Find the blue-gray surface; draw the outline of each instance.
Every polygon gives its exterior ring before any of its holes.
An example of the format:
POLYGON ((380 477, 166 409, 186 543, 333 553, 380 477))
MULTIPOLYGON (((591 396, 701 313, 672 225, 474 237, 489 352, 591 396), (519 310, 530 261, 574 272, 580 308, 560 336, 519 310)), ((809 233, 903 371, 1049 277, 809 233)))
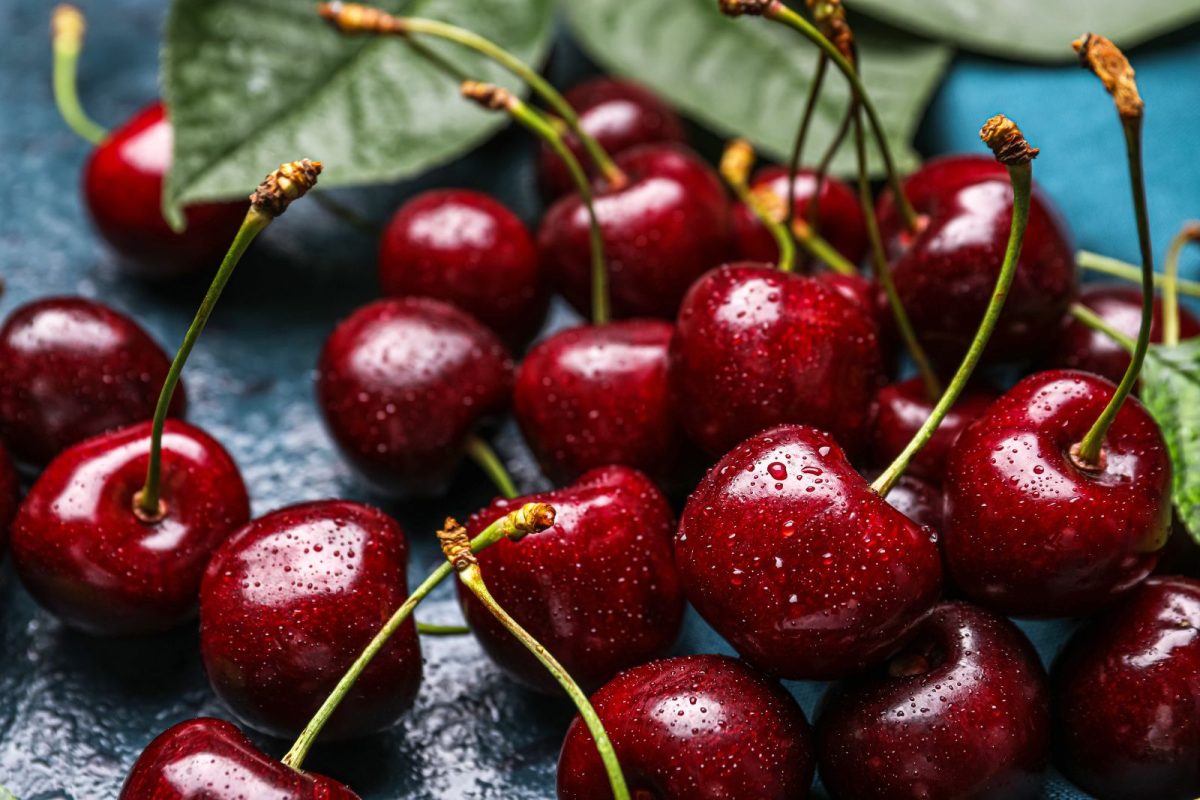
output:
MULTIPOLYGON (((299 205, 264 237, 233 282, 186 371, 193 419, 217 436, 237 458, 251 490, 256 514, 304 499, 364 496, 320 427, 311 397, 311 372, 319 346, 334 322, 375 293, 373 244, 338 226, 311 203, 299 205)), ((207 689, 197 653, 194 628, 148 641, 98 641, 65 630, 31 601, 6 567, 0 575, 0 781, 26 800, 113 798, 131 762, 153 735, 177 721, 199 714, 227 715, 207 689)), ((0 188, 0 270, 9 290, 0 300, 0 314, 33 297, 71 292, 95 297, 133 314, 170 348, 178 341, 204 288, 198 284, 158 291, 122 278, 86 220, 76 187, 87 149, 59 122, 50 99, 47 44, 48 4, 0 0, 0 142, 5 157, 0 188)), ((511 687, 488 663, 470 638, 426 640, 426 678, 418 705, 393 732, 354 745, 318 749, 309 766, 348 781, 366 798, 551 798, 556 751, 570 711, 511 687)), ((1094 79, 1074 68, 1034 68, 963 56, 934 103, 921 137, 926 153, 976 149, 979 122, 998 110, 1015 117, 1044 152, 1035 173, 1066 213, 1081 245, 1131 259, 1137 255, 1120 142, 1111 111, 1094 79)), ((1195 156, 1200 114, 1200 31, 1194 29, 1134 53, 1148 104, 1148 172, 1158 251, 1185 217, 1200 215, 1200 165, 1195 156)), ((147 0, 110 0, 82 4, 92 14, 80 90, 96 118, 114 124, 155 96, 157 41, 164 3, 147 0)), ((430 185, 466 185, 494 193, 532 222, 539 210, 528 144, 509 132, 466 159, 410 184, 342 195, 343 199, 380 219, 404 197, 430 185)), ((439 513, 466 514, 487 499, 482 477, 466 468, 448 499, 421 507, 391 506, 414 540, 413 575, 423 574, 439 559, 429 534, 439 513)), ((497 442, 526 490, 544 485, 510 424, 497 442)), ((680 651, 728 650, 693 616, 680 644, 680 651)), ((1052 656, 1068 625, 1025 625, 1047 659, 1052 656)), ((441 592, 423 611, 429 621, 454 621, 458 614, 449 592, 441 592)), ((1081 797, 1058 778, 1051 778, 1046 798, 1081 797)), ((822 687, 796 684, 796 691, 810 713, 822 687)), ((269 752, 282 753, 286 743, 263 741, 269 752)), ((555 69, 569 72, 577 60, 567 57, 555 69)), ((570 319, 560 308, 554 323, 570 319)))

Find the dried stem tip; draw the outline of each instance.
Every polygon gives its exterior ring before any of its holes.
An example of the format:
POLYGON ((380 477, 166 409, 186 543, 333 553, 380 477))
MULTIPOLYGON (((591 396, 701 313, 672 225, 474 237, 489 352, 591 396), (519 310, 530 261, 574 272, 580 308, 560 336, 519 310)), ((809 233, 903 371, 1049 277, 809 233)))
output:
POLYGON ((447 517, 441 530, 436 533, 443 552, 448 561, 453 565, 456 571, 460 571, 477 562, 476 558, 472 552, 470 539, 465 528, 452 517, 447 517))
POLYGON ((719 8, 725 15, 732 16, 751 15, 760 16, 766 14, 776 0, 719 0, 719 8))
POLYGON ((1003 115, 996 115, 989 119, 980 130, 980 138, 993 152, 997 161, 1007 166, 1027 164, 1039 154, 1038 148, 1031 147, 1016 124, 1003 115))
POLYGON ((1098 76, 1113 99, 1119 114, 1124 119, 1142 118, 1144 105, 1137 88, 1134 70, 1121 50, 1111 40, 1101 35, 1086 32, 1081 38, 1074 41, 1072 46, 1079 55, 1082 66, 1089 68, 1098 76))
POLYGON ((86 27, 85 20, 79 9, 72 5, 62 4, 54 8, 51 21, 51 29, 53 40, 61 45, 78 45, 82 40, 86 27))
POLYGON ((461 83, 461 92, 463 96, 476 102, 487 109, 494 110, 505 110, 511 107, 515 97, 507 90, 496 85, 470 80, 461 83))
POLYGON ((857 55, 854 35, 846 19, 846 11, 840 0, 806 0, 809 10, 818 29, 838 50, 851 64, 857 63, 857 55))
POLYGON ((335 1, 321 4, 317 8, 320 16, 343 33, 391 33, 403 32, 404 26, 400 19, 380 9, 360 4, 335 1))
POLYGON ((525 504, 508 515, 513 532, 513 537, 518 538, 528 533, 540 532, 552 526, 556 518, 556 512, 551 504, 536 502, 525 504))
POLYGON ((278 217, 284 212, 292 201, 301 197, 316 184, 318 175, 322 172, 322 162, 305 159, 283 164, 266 178, 250 196, 250 202, 253 207, 272 217, 278 217))
POLYGON ((752 146, 746 139, 738 138, 728 142, 722 155, 719 166, 719 172, 726 181, 735 186, 741 186, 747 183, 750 170, 755 160, 755 154, 752 146))

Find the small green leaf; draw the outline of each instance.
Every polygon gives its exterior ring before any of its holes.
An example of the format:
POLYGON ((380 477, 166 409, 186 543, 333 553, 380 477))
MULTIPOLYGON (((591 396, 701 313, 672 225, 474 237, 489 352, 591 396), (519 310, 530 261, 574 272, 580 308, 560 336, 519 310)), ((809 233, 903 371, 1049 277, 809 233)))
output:
MULTIPOLYGON (((745 136, 766 155, 782 160, 789 154, 818 52, 796 32, 759 17, 728 18, 719 11, 717 0, 667 0, 663 2, 630 2, 626 0, 565 0, 568 23, 585 50, 607 69, 648 85, 701 123, 726 136, 745 136)), ((890 143, 902 170, 914 167, 920 160, 910 144, 925 107, 949 62, 950 50, 945 46, 912 37, 866 20, 854 20, 864 80, 880 113, 890 143)), ((846 81, 831 67, 812 124, 807 161, 814 161, 837 131, 848 100, 846 81)), ((854 169, 852 148, 847 141, 834 164, 835 171, 845 175, 854 169)))
MULTIPOLYGON (((304 157, 323 160, 322 187, 387 181, 417 173, 462 154, 506 121, 504 116, 482 110, 458 97, 458 80, 395 37, 346 37, 319 19, 314 0, 175 0, 169 14, 161 62, 165 96, 175 131, 174 164, 165 186, 164 208, 170 215, 189 202, 247 195, 266 173, 282 162, 304 157)), ((447 21, 480 32, 529 62, 540 61, 548 45, 552 26, 553 0, 415 0, 381 4, 390 10, 447 21)), ((458 45, 419 37, 420 43, 457 66, 470 77, 520 88, 504 71, 458 45)))
POLYGON ((1200 542, 1200 339, 1194 339, 1175 346, 1153 345, 1142 367, 1140 396, 1143 403, 1158 423, 1170 451, 1174 475, 1173 498, 1179 517, 1193 538, 1200 542))

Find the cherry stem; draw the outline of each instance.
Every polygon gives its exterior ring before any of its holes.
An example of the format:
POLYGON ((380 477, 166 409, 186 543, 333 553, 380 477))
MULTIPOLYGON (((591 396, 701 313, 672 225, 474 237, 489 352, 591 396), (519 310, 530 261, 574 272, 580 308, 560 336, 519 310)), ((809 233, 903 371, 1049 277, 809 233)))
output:
POLYGON ((727 144, 719 164, 719 172, 741 202, 745 204, 771 233, 776 242, 779 252, 777 267, 782 272, 789 273, 793 271, 795 263, 795 246, 793 240, 784 223, 766 209, 748 186, 748 175, 754 159, 754 152, 748 141, 743 139, 734 139, 727 144))
MULTIPOLYGON (((1076 262, 1079 267, 1085 270, 1140 284, 1142 280, 1142 271, 1139 267, 1117 259, 1090 251, 1082 250, 1076 252, 1076 262)), ((1196 281, 1179 278, 1176 282, 1176 288, 1179 294, 1190 297, 1200 297, 1200 281, 1196 281)), ((1166 276, 1157 272, 1154 276, 1154 286, 1165 288, 1166 276)))
MULTIPOLYGON (((306 726, 282 760, 285 765, 299 771, 309 751, 330 717, 365 669, 426 596, 454 571, 450 562, 444 562, 437 567, 409 596, 379 631, 343 676, 306 726)), ((555 513, 553 507, 543 503, 528 503, 492 523, 470 542, 470 552, 478 552, 505 538, 517 539, 529 532, 543 530, 553 524, 555 513)))
POLYGON ((518 492, 503 462, 487 442, 476 435, 470 435, 467 439, 465 445, 466 453, 489 478, 503 497, 507 499, 512 499, 518 496, 518 492))
POLYGON ((1070 314, 1086 326, 1107 336, 1113 340, 1124 349, 1132 353, 1136 345, 1135 340, 1112 326, 1094 311, 1081 303, 1076 302, 1072 304, 1069 310, 1070 314))
POLYGON ((815 226, 818 217, 819 205, 819 198, 823 190, 833 160, 849 132, 853 117, 854 107, 852 103, 844 114, 835 136, 830 141, 817 166, 814 192, 807 205, 806 214, 809 224, 815 226))
POLYGON ((449 625, 429 623, 417 621, 416 628, 419 634, 434 636, 455 636, 469 634, 472 630, 464 625, 449 625))
POLYGON ((1194 221, 1185 224, 1172 240, 1164 262, 1163 294, 1163 344, 1169 346, 1178 345, 1180 340, 1179 288, 1178 267, 1182 251, 1188 243, 1200 241, 1200 222, 1194 221))
POLYGON ((98 144, 108 136, 107 130, 91 119, 81 106, 77 92, 77 66, 86 27, 82 13, 74 6, 65 4, 55 7, 52 18, 53 80, 54 97, 60 114, 69 127, 80 137, 93 144, 98 144))
POLYGON ((795 183, 807 137, 828 68, 828 58, 822 51, 818 56, 814 73, 793 145, 788 170, 787 222, 790 227, 796 218, 795 209, 795 183))
MULTIPOLYGON (((883 497, 887 495, 908 466, 912 458, 931 438, 966 386, 981 358, 1001 314, 1014 277, 1023 242, 1029 214, 1032 175, 1031 160, 1006 164, 1013 192, 1013 210, 1010 233, 1002 265, 992 294, 982 320, 962 362, 930 414, 905 448, 872 484, 872 488, 883 497)), ((997 117, 983 127, 986 132, 997 117)))

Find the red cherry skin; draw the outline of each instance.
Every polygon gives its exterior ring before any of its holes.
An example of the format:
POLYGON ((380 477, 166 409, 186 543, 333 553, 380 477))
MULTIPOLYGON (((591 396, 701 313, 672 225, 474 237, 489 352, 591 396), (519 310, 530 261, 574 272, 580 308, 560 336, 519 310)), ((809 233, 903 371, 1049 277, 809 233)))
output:
POLYGON ((1076 633, 1056 660, 1053 675, 1056 763, 1069 778, 1099 800, 1139 800, 1143 798, 1190 800, 1200 794, 1200 582, 1187 578, 1154 576, 1076 633))
MULTIPOLYGON (((100 303, 77 297, 53 297, 27 304, 14 310, 0 330, 0 425, 0 434, 17 460, 41 466, 72 445, 99 433, 152 418, 162 384, 170 368, 170 359, 150 336, 132 319, 100 303)), ((170 414, 182 417, 187 404, 182 383, 173 397, 170 414)))
POLYGON ((162 216, 163 183, 172 163, 173 130, 161 102, 154 102, 96 146, 85 168, 83 188, 85 202, 95 225, 106 241, 125 259, 121 266, 140 278, 160 280, 169 279, 202 270, 216 270, 249 208, 246 201, 192 204, 185 209, 186 230, 176 233, 162 216))
POLYGON ((9 526, 17 511, 20 499, 20 489, 18 477, 11 461, 2 443, 0 443, 0 556, 7 541, 9 526))
POLYGON ((940 488, 916 476, 903 474, 885 497, 888 503, 918 525, 940 532, 943 520, 943 500, 940 488))
MULTIPOLYGON (((1083 370, 1097 374, 1115 383, 1121 380, 1130 363, 1130 354, 1105 334, 1093 330, 1071 316, 1063 319, 1057 342, 1048 360, 1052 366, 1083 370)), ((1092 310, 1119 332, 1135 340, 1139 331, 1142 313, 1142 296, 1140 288, 1133 286, 1106 284, 1090 284, 1083 287, 1078 301, 1092 310)), ((1180 306, 1180 340, 1185 340, 1200 336, 1200 321, 1185 308, 1180 306)), ((1162 299, 1156 297, 1151 328, 1151 342, 1162 343, 1162 299)))
MULTIPOLYGON (((566 92, 565 99, 577 113, 581 128, 594 138, 610 156, 615 156, 638 145, 687 142, 684 126, 676 114, 653 93, 632 82, 602 77, 581 82, 566 92)), ((565 164, 547 143, 540 146, 538 165, 539 181, 546 197, 556 198, 576 190, 575 184, 565 164)), ((565 143, 589 176, 596 177, 596 167, 573 133, 564 134, 565 143)))
MULTIPOLYGON (((717 655, 687 655, 648 663, 623 672, 598 691, 590 700, 606 729, 634 797, 640 800, 801 800, 808 796, 815 768, 810 728, 799 705, 781 685, 733 658, 717 655)), ((613 794, 590 733, 578 715, 568 730, 558 761, 557 800, 609 800, 613 794)))
MULTIPOLYGON (((828 176, 823 183, 817 203, 817 232, 853 264, 859 264, 867 253, 867 237, 865 219, 855 193, 842 181, 828 176)), ((732 208, 734 251, 740 260, 776 263, 779 257, 778 247, 772 235, 744 203, 738 202, 732 208)), ((767 188, 786 203, 788 192, 788 168, 780 166, 770 166, 757 171, 751 185, 752 191, 767 188)), ((800 169, 795 178, 795 206, 798 219, 807 219, 807 208, 817 190, 817 175, 814 170, 800 169)), ((802 249, 797 256, 804 258, 802 249)))
POLYGON ((526 227, 508 208, 487 195, 469 190, 449 189, 424 192, 405 203, 393 216, 381 238, 378 268, 384 294, 391 296, 422 296, 441 300, 462 309, 492 329, 511 346, 518 347, 529 341, 541 327, 548 305, 548 293, 541 287, 536 246, 526 227))
POLYGON ((514 411, 525 437, 547 476, 558 485, 572 481, 588 470, 613 463, 634 467, 663 480, 672 475, 684 438, 672 406, 667 381, 667 351, 674 326, 659 320, 626 320, 599 326, 582 326, 561 331, 536 344, 518 369, 513 392, 514 411))
POLYGON ((728 453, 713 467, 687 501, 675 541, 676 560, 687 598, 705 620, 751 664, 774 676, 790 679, 827 679, 864 667, 895 649, 937 599, 941 586, 941 561, 930 531, 913 522, 882 499, 852 467, 832 437, 807 426, 785 425, 757 434, 728 453))
MULTIPOLYGON (((649 317, 673 319, 683 296, 692 282, 708 269, 722 262, 729 248, 729 213, 727 197, 716 174, 694 153, 678 145, 643 145, 620 154, 615 160, 630 180, 622 188, 598 187, 594 207, 603 232, 613 316, 620 318, 649 317)), ((591 275, 588 213, 576 193, 558 199, 544 215, 538 236, 541 263, 550 283, 582 314, 590 315, 591 275)))
POLYGON ((1068 453, 1083 438, 1113 394, 1114 384, 1090 373, 1056 370, 1029 375, 1000 398, 961 435, 949 455, 945 485, 944 549, 952 579, 971 600, 1010 616, 1055 617, 1084 615, 1108 603, 1143 580, 1152 570, 1167 539, 1171 515, 1171 464, 1159 429, 1137 399, 1127 398, 1106 438, 1103 469, 1087 472, 1075 466, 1068 453))
MULTIPOLYGON (((202 582, 200 606, 201 654, 214 691, 246 725, 280 738, 295 738, 345 673, 408 594, 406 580, 407 545, 401 526, 381 511, 354 502, 327 500, 291 506, 258 518, 226 540, 210 560, 202 582)), ((390 727, 413 703, 422 676, 421 653, 414 622, 410 619, 374 658, 328 722, 321 736, 331 739, 361 736, 390 727)))
POLYGON ((1040 798, 1050 739, 1049 691, 1046 674, 1030 641, 1010 621, 964 602, 941 603, 918 625, 910 641, 888 661, 830 690, 823 702, 816 724, 821 777, 832 798, 904 800, 1012 800, 1040 798))
POLYGON ((869 311, 816 279, 780 272, 766 265, 739 263, 712 270, 694 284, 684 301, 670 346, 669 377, 679 419, 694 442, 710 453, 718 456, 749 436, 779 423, 798 422, 827 430, 854 452, 865 443, 870 403, 883 378, 876 327, 869 311))
POLYGON ((119 800, 248 800, 261 798, 275 800, 360 800, 359 796, 342 784, 322 775, 297 771, 263 753, 230 722, 209 718, 197 718, 180 723, 163 732, 143 751, 125 780, 119 800))
MULTIPOLYGON (((872 428, 872 461, 881 467, 886 466, 901 453, 931 414, 935 401, 929 399, 924 383, 918 376, 907 380, 885 386, 876 394, 872 428)), ((930 439, 911 461, 906 472, 940 485, 944 477, 947 454, 963 430, 989 407, 999 393, 988 388, 977 386, 966 389, 950 409, 930 439)))
POLYGON ((316 394, 326 425, 346 458, 376 490, 390 495, 435 494, 442 490, 459 458, 466 438, 481 419, 500 411, 508 402, 513 368, 506 349, 491 331, 464 312, 442 302, 424 298, 390 298, 365 305, 339 324, 325 343, 318 366, 316 394))
POLYGON ((237 466, 217 441, 198 428, 176 420, 167 420, 162 441, 161 496, 167 515, 157 523, 141 522, 133 513, 133 497, 142 487, 146 476, 151 423, 141 423, 89 439, 64 451, 46 468, 27 495, 12 526, 11 550, 16 571, 32 595, 67 625, 96 635, 132 635, 164 631, 195 616, 201 578, 213 549, 250 518, 248 496, 237 466))
MULTIPOLYGON (((1006 169, 987 156, 952 156, 931 160, 904 182, 905 191, 925 225, 914 237, 907 233, 890 196, 886 191, 878 206, 881 229, 891 243, 894 256, 892 270, 898 293, 918 335, 933 359, 949 367, 959 363, 976 331, 998 277, 1010 230, 1012 211, 1012 193, 1006 169)), ((1073 245, 1057 212, 1035 186, 1031 202, 1029 222, 1015 276, 1005 307, 984 356, 992 359, 1019 360, 1041 350, 1054 333, 1077 290, 1073 245)))
MULTIPOLYGON (((684 601, 672 555, 673 514, 664 496, 646 476, 627 467, 615 466, 590 471, 568 487, 512 500, 497 499, 485 509, 472 515, 465 525, 472 538, 508 512, 527 502, 548 502, 556 508, 556 524, 542 532, 530 534, 515 542, 506 539, 478 554, 479 564, 488 588, 503 608, 552 653, 587 692, 596 689, 620 670, 661 655, 674 643, 681 627, 684 601)), ((494 619, 470 591, 459 585, 459 594, 468 624, 488 655, 514 680, 536 690, 554 694, 561 691, 533 656, 494 619)))

